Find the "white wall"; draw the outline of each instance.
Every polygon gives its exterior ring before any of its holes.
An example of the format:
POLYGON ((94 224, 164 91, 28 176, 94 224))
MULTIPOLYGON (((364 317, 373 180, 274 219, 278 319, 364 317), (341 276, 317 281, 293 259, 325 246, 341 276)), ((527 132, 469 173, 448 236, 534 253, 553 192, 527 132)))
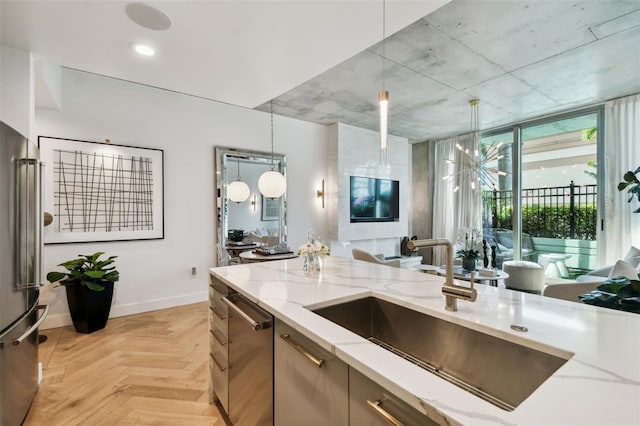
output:
MULTIPOLYGON (((93 141, 110 139, 111 143, 164 149, 165 238, 161 240, 53 245, 45 246, 45 271, 60 270, 54 265, 82 254, 103 251, 118 256, 117 264, 122 280, 117 284, 111 317, 207 300, 207 269, 215 264, 215 246, 214 147, 218 145, 265 151, 270 150, 269 114, 72 70, 62 69, 62 108, 60 112, 42 109, 36 111, 36 131, 38 135, 93 141), (198 274, 191 278, 190 271, 195 265, 198 274)), ((288 193, 288 239, 292 248, 303 243, 310 225, 326 236, 326 210, 322 210, 314 194, 326 172, 326 153, 327 127, 277 116, 274 121, 274 149, 287 155, 288 193)), ((52 310, 44 329, 70 323, 64 288, 47 285, 42 292, 42 303, 52 303, 52 310)))
POLYGON ((25 51, 0 45, 0 120, 7 124, 29 139, 33 141, 33 128, 35 108, 34 77, 34 64, 30 53, 25 51))

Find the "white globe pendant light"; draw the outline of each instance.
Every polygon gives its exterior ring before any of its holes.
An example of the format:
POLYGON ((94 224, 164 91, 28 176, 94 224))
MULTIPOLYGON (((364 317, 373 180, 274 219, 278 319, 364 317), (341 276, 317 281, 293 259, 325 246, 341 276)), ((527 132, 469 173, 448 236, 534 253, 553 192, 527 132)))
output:
POLYGON ((270 169, 261 175, 258 182, 258 188, 262 195, 268 198, 279 198, 285 193, 287 184, 285 176, 276 170, 273 161, 273 101, 270 102, 271 118, 271 160, 270 169))
POLYGON ((240 173, 239 169, 240 159, 237 159, 238 169, 237 180, 229 184, 227 191, 227 195, 230 200, 237 203, 241 203, 245 201, 249 198, 250 194, 250 188, 246 183, 242 181, 240 177, 240 173))
POLYGON ((245 182, 237 180, 229 184, 227 191, 228 198, 234 202, 241 203, 245 201, 249 198, 250 194, 250 188, 245 182))
POLYGON ((280 173, 274 170, 268 170, 261 175, 258 182, 259 191, 267 198, 278 198, 282 196, 286 190, 286 180, 284 176, 280 173))

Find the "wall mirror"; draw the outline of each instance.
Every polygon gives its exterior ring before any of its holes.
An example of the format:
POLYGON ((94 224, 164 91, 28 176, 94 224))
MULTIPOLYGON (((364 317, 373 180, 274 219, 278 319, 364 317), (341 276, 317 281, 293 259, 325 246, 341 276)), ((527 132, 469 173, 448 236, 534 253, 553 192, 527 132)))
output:
POLYGON ((216 147, 215 173, 217 196, 217 230, 218 236, 217 241, 224 247, 228 246, 229 241, 240 239, 240 234, 248 241, 254 241, 258 240, 268 246, 272 246, 282 242, 286 242, 286 202, 287 192, 281 198, 273 199, 263 197, 258 188, 258 181, 260 176, 271 167, 273 161, 274 170, 281 172, 286 178, 286 155, 224 147, 216 147), (249 196, 247 200, 239 203, 230 200, 228 196, 229 185, 238 177, 249 186, 249 196))

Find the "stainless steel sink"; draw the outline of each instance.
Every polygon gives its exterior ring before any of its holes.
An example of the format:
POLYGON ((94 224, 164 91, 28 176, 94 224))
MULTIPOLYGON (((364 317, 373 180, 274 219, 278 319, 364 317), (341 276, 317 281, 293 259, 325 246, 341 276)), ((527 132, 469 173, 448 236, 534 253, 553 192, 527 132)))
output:
POLYGON ((365 338, 507 411, 511 411, 521 403, 531 394, 550 376, 567 361, 571 354, 567 354, 566 359, 477 331, 374 297, 369 297, 311 310, 317 314, 365 338))

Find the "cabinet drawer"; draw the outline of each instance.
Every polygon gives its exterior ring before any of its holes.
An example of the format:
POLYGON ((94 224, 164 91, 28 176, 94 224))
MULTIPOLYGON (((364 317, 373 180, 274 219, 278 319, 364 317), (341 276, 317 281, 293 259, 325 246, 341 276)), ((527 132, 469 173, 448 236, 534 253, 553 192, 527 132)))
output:
POLYGON ((429 426, 438 424, 429 418, 362 374, 350 367, 349 372, 349 398, 350 426, 357 426, 386 426, 394 424, 411 425, 422 425, 429 426), (399 423, 393 423, 393 418, 399 423))
POLYGON ((226 342, 229 329, 227 325, 228 323, 226 316, 226 310, 218 309, 218 306, 214 307, 212 304, 209 308, 209 340, 212 346, 215 342, 213 338, 214 336, 212 333, 215 331, 215 337, 218 337, 218 342, 226 342))
POLYGON ((306 425, 310 424, 339 426, 348 424, 348 366, 323 348, 282 322, 276 319, 275 325, 274 348, 275 380, 274 385, 275 401, 275 425, 306 425))
POLYGON ((223 353, 226 357, 227 353, 227 347, 228 339, 225 333, 216 327, 215 326, 210 329, 209 337, 210 335, 210 342, 211 352, 218 352, 223 353))
POLYGON ((211 301, 211 306, 216 306, 218 312, 226 313, 227 309, 227 305, 222 300, 225 296, 220 293, 214 291, 212 300, 211 301))
POLYGON ((212 287, 214 291, 215 292, 223 296, 227 296, 229 290, 227 285, 222 282, 218 281, 220 280, 213 279, 211 283, 210 282, 210 287, 212 287))
POLYGON ((224 331, 228 330, 228 312, 227 307, 223 302, 216 303, 215 301, 210 305, 210 310, 212 322, 210 323, 211 328, 217 328, 220 330, 224 331))
POLYGON ((209 362, 212 379, 212 389, 216 399, 217 399, 224 408, 227 413, 229 408, 228 399, 228 363, 226 357, 220 353, 215 352, 210 354, 209 362))

